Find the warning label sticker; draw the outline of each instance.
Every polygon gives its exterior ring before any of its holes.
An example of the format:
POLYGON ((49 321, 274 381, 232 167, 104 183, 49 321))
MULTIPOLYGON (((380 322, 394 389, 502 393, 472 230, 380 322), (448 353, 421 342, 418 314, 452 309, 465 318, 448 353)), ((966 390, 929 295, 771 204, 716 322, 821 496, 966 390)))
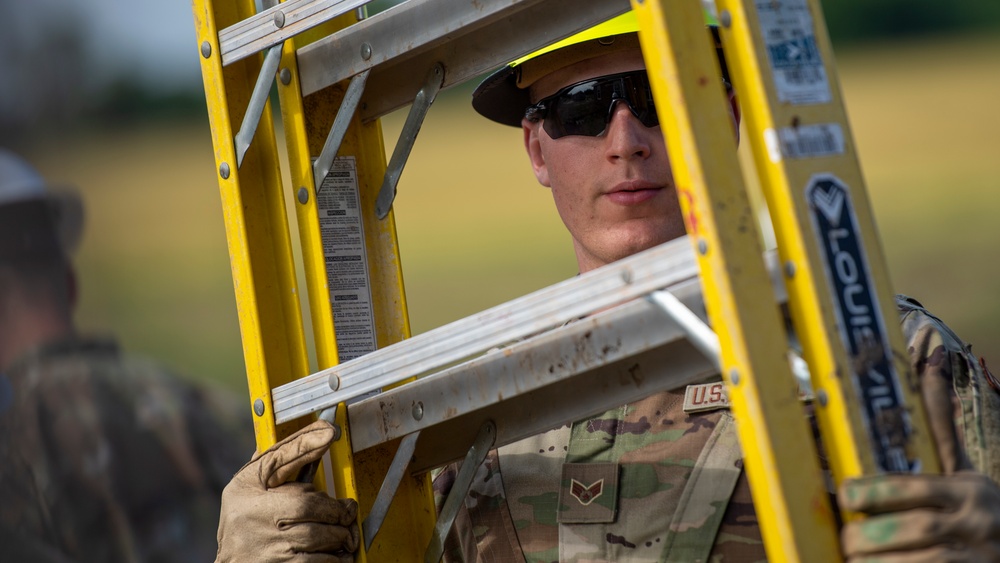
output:
POLYGON ((336 157, 329 173, 321 183, 316 199, 331 303, 340 363, 376 350, 375 326, 364 233, 361 214, 356 162, 354 156, 336 157))
POLYGON ((843 130, 840 124, 836 123, 806 125, 782 128, 777 130, 767 129, 764 133, 765 142, 772 162, 777 163, 785 158, 792 159, 812 158, 843 155, 845 150, 845 140, 843 130))
POLYGON ((816 41, 812 17, 806 0, 784 0, 777 2, 770 0, 756 0, 755 3, 779 101, 799 105, 827 103, 832 99, 826 72, 816 41))
POLYGON ((918 470, 918 461, 909 459, 907 447, 912 431, 909 416, 903 404, 899 378, 893 359, 883 318, 871 276, 848 186, 831 174, 819 174, 812 177, 805 190, 813 225, 821 250, 826 273, 833 295, 837 324, 851 363, 850 367, 875 461, 879 469, 888 472, 908 472, 918 470))

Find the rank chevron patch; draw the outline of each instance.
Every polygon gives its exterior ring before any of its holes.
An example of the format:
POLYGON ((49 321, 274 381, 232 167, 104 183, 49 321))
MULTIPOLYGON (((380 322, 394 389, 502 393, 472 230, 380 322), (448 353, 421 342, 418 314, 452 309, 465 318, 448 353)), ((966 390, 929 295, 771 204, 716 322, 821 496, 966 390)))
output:
POLYGON ((571 483, 570 494, 580 502, 584 506, 591 504, 595 500, 603 494, 604 479, 600 479, 587 487, 575 479, 571 479, 571 483))

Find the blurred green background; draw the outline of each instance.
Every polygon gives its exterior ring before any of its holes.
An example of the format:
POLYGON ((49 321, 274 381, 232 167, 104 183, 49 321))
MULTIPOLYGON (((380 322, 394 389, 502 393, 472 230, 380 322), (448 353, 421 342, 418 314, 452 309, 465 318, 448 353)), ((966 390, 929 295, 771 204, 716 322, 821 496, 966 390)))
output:
MULTIPOLYGON (((218 188, 189 5, 92 0, 67 7, 52 0, 19 6, 22 13, 0 25, 0 44, 9 54, 0 85, 0 143, 23 153, 53 182, 76 186, 86 197, 89 225, 76 260, 81 278, 80 326, 91 332, 116 333, 128 349, 153 356, 191 378, 220 383, 241 393, 246 387, 218 188)), ((996 2, 899 2, 887 0, 832 0, 826 8, 848 110, 896 290, 915 296, 946 320, 988 360, 1000 363, 1000 192, 1000 40, 996 2)), ((520 131, 488 123, 470 111, 468 86, 443 93, 427 118, 401 179, 395 210, 412 328, 416 334, 575 275, 572 249, 545 190, 536 185, 521 147, 520 131)), ((395 113, 382 120, 387 144, 397 138, 405 113, 395 113)))

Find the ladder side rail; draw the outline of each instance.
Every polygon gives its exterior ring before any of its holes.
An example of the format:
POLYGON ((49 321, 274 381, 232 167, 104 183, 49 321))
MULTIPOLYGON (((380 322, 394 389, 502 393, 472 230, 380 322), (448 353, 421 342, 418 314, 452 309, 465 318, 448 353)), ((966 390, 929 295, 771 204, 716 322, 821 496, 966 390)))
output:
POLYGON ((536 49, 626 11, 628 0, 409 0, 403 3, 300 49, 298 53, 302 90, 306 95, 371 69, 361 113, 363 120, 370 120, 409 104, 424 82, 426 73, 439 62, 446 68, 443 89, 463 83, 536 49))
POLYGON ((696 0, 633 0, 640 27, 640 39, 689 236, 697 249, 704 295, 711 325, 717 328, 722 353, 721 361, 760 527, 770 561, 839 561, 839 541, 813 438, 798 398, 798 388, 788 361, 788 338, 778 306, 760 296, 769 294, 768 280, 761 257, 759 226, 750 205, 736 153, 736 137, 722 85, 720 69, 705 26, 701 3, 696 0), (797 443, 795 450, 781 445, 797 443))
POLYGON ((817 416, 836 484, 844 478, 887 471, 937 471, 938 462, 902 336, 885 261, 840 90, 832 50, 818 0, 797 0, 770 5, 740 0, 719 0, 720 13, 729 25, 722 33, 727 53, 734 53, 735 85, 744 103, 748 134, 777 237, 778 250, 788 278, 792 319, 805 353, 818 403, 817 416))
POLYGON ((244 18, 255 10, 252 1, 226 2, 194 0, 192 5, 223 209, 241 334, 257 443, 263 450, 294 429, 300 422, 278 428, 274 420, 270 389, 308 372, 300 308, 295 298, 295 282, 287 220, 281 190, 276 147, 270 111, 263 111, 255 142, 248 152, 242 167, 238 168, 234 143, 234 130, 247 106, 262 62, 259 56, 224 68, 221 62, 217 28, 244 18))
MULTIPOLYGON (((279 77, 278 89, 288 151, 293 198, 308 294, 307 305, 312 323, 318 368, 327 368, 355 356, 398 342, 409 336, 395 228, 391 214, 383 221, 374 217, 374 199, 385 171, 385 154, 379 121, 361 123, 354 111, 341 112, 348 87, 346 83, 334 85, 303 98, 295 50, 346 26, 355 25, 360 14, 347 14, 286 41, 279 77), (339 325, 340 306, 334 296, 345 273, 338 262, 327 259, 345 253, 361 260, 363 273, 355 272, 363 300, 367 302, 364 325, 368 332, 361 347, 353 346, 344 335, 352 327, 339 325), (329 222, 336 210, 357 210, 348 220, 358 239, 345 249, 329 222), (335 155, 332 147, 323 153, 336 120, 344 125, 335 155), (322 156, 326 170, 317 172, 316 163, 322 156), (331 177, 341 183, 329 186, 331 177)), ((418 560, 431 536, 434 524, 433 498, 429 477, 405 475, 399 482, 395 501, 384 516, 381 533, 355 555, 359 563, 371 560, 418 560)), ((357 498, 363 534, 383 479, 391 467, 399 441, 384 443, 355 456, 346 407, 337 408, 336 424, 344 430, 324 461, 325 474, 333 480, 326 486, 333 496, 357 498)))

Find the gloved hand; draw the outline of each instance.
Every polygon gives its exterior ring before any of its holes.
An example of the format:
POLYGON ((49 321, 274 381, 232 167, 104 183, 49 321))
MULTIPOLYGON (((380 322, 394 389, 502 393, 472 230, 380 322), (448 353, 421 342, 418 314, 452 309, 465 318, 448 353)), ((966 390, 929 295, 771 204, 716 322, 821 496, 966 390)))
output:
POLYGON ((846 480, 841 485, 838 501, 842 509, 869 514, 865 519, 848 523, 841 532, 845 558, 852 563, 868 562, 891 563, 986 562, 1000 561, 1000 487, 985 475, 969 471, 964 471, 951 475, 883 475, 846 480))
POLYGON ((325 421, 316 422, 279 442, 263 453, 255 455, 235 476, 223 491, 218 539, 219 547, 216 563, 279 562, 351 562, 359 544, 359 530, 357 524, 357 503, 352 499, 338 500, 316 490, 312 483, 299 483, 294 481, 302 467, 321 458, 335 437, 335 429, 325 421))

